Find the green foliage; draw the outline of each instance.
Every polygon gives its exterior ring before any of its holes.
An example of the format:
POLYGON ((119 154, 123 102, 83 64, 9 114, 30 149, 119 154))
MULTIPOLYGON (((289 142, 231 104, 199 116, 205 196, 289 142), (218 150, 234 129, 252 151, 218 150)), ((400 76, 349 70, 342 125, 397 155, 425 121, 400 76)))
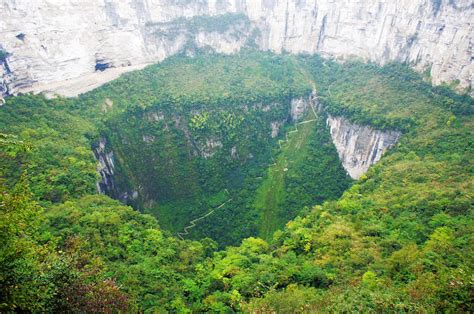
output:
POLYGON ((312 304, 317 302, 318 298, 317 290, 310 287, 301 287, 297 285, 290 285, 282 291, 277 291, 273 290, 267 293, 264 298, 257 299, 253 299, 247 304, 243 304, 244 312, 254 313, 257 312, 268 313, 272 312, 279 313, 291 313, 295 312, 302 313, 313 313, 321 309, 312 304))
POLYGON ((330 135, 324 124, 325 115, 315 116, 311 110, 306 120, 315 120, 311 122, 289 127, 289 131, 299 130, 288 135, 288 142, 282 143, 282 149, 274 165, 269 167, 267 176, 263 180, 256 193, 254 206, 260 211, 261 217, 259 224, 260 230, 259 235, 265 239, 271 239, 274 232, 284 226, 286 222, 299 215, 304 207, 319 204, 326 200, 336 199, 342 195, 343 191, 347 189, 351 181, 340 163, 334 146, 331 141, 330 135))
POLYGON ((2 310, 12 310, 16 308, 23 309, 42 309, 47 301, 48 295, 52 293, 47 287, 43 287, 39 282, 27 280, 28 277, 37 277, 43 266, 39 258, 34 255, 41 252, 40 248, 32 238, 34 233, 30 231, 36 227, 37 223, 36 208, 34 204, 29 202, 29 197, 28 192, 24 183, 20 183, 9 193, 3 189, 0 198, 1 209, 0 232, 1 245, 0 256, 1 273, 0 280, 2 289, 1 298, 1 304, 2 310), (21 233, 25 235, 20 237, 21 233))
POLYGON ((377 277, 375 273, 374 272, 369 270, 370 271, 365 272, 362 277, 362 285, 370 289, 372 289, 376 288, 377 284, 377 277))
POLYGON ((151 216, 142 214, 105 196, 94 195, 84 197, 75 201, 70 201, 52 207, 45 213, 46 227, 43 232, 43 238, 48 239, 58 239, 60 245, 64 246, 70 238, 79 238, 84 244, 82 249, 96 256, 100 256, 104 262, 106 274, 121 283, 125 292, 137 302, 134 306, 140 309, 160 309, 164 304, 168 304, 168 310, 173 310, 172 303, 180 300, 182 280, 187 276, 191 275, 193 269, 192 265, 199 261, 204 255, 204 249, 200 243, 184 243, 163 233, 159 228, 155 219, 151 216))
POLYGON ((473 244, 473 101, 469 96, 455 94, 446 87, 432 87, 405 66, 392 64, 382 67, 355 62, 337 63, 316 57, 293 57, 251 52, 236 56, 199 56, 191 60, 180 56, 127 75, 77 99, 47 100, 40 96, 25 95, 8 99, 0 109, 0 299, 0 311, 60 311, 93 312, 128 311, 213 312, 318 312, 469 312, 472 306, 473 244), (324 124, 325 113, 344 116, 354 122, 383 129, 404 131, 399 143, 339 198, 350 183, 337 161, 336 153, 324 124), (133 205, 154 215, 143 214, 105 196, 92 195, 97 178, 91 147, 101 136, 108 139, 108 150, 115 152, 117 189, 130 195, 138 191, 133 205), (276 138, 271 138, 271 122, 278 121, 289 131, 288 114, 290 98, 307 97, 312 88, 313 80, 324 110, 315 122, 303 125, 280 150, 276 138), (215 251, 219 244, 207 238, 199 242, 179 240, 159 228, 156 218, 169 230, 182 230, 185 224, 217 207, 230 197, 231 201, 192 229, 192 237, 213 236, 221 244, 236 243, 243 237, 261 232, 265 239, 245 238, 239 246, 215 251), (271 226, 262 232, 261 221, 271 226), (273 156, 277 165, 268 166, 273 156), (284 228, 273 232, 291 218, 284 228))
POLYGON ((271 249, 250 257, 251 263, 241 263, 242 258, 235 254, 246 248, 244 243, 240 249, 228 249, 225 254, 215 256, 210 269, 219 270, 223 265, 232 272, 221 279, 223 288, 211 289, 210 293, 238 290, 244 303, 252 311, 286 311, 285 304, 291 304, 302 311, 313 312, 323 308, 328 311, 343 312, 356 310, 362 312, 421 311, 467 311, 471 304, 469 292, 472 288, 473 263, 472 162, 473 158, 471 98, 447 93, 442 89, 429 86, 410 70, 395 64, 383 68, 357 63, 335 64, 316 57, 304 57, 302 61, 309 65, 326 110, 333 114, 342 114, 359 123, 368 123, 380 128, 395 128, 406 132, 399 144, 352 187, 337 201, 316 206, 308 216, 290 221, 284 231, 275 233, 271 249), (326 280, 304 281, 306 271, 298 266, 307 263, 315 272, 315 277, 326 280), (261 286, 261 269, 271 269, 271 274, 261 286), (240 273, 250 278, 241 286, 240 273), (304 284, 318 289, 308 289, 292 286, 304 284))
POLYGON ((119 114, 126 110, 130 113, 155 106, 166 109, 178 110, 185 107, 188 111, 204 105, 211 110, 223 106, 233 107, 245 104, 253 104, 259 102, 267 103, 279 100, 284 96, 299 95, 310 93, 311 89, 306 80, 292 60, 291 56, 278 56, 268 53, 247 51, 234 56, 218 55, 199 55, 193 58, 182 56, 175 56, 167 59, 161 63, 150 66, 142 70, 124 74, 118 79, 80 97, 82 101, 78 104, 81 108, 96 107, 90 114, 97 114, 96 109, 101 109, 107 113, 114 112, 119 114), (102 105, 107 99, 113 104, 110 108, 102 105))
POLYGON ((103 136, 110 145, 106 148, 113 151, 116 163, 115 188, 110 194, 117 197, 126 193, 131 196, 138 190, 138 199, 128 198, 131 204, 156 215, 167 229, 180 232, 190 220, 204 214, 212 207, 208 200, 228 188, 236 201, 223 209, 222 217, 233 216, 233 220, 210 217, 203 226, 193 229, 192 238, 211 236, 222 244, 237 243, 242 237, 256 233, 255 217, 258 213, 252 208, 253 192, 259 183, 255 179, 261 176, 270 159, 277 140, 270 137, 271 121, 286 121, 290 98, 309 94, 310 86, 290 57, 248 52, 238 56, 201 56, 191 59, 179 56, 137 72, 131 73, 77 99, 63 99, 47 100, 40 96, 25 95, 8 99, 7 104, 0 109, 0 131, 15 134, 21 140, 32 143, 32 152, 27 159, 13 166, 12 161, 2 167, 2 177, 10 183, 18 179, 19 169, 27 170, 34 196, 43 203, 58 203, 94 192, 97 179, 96 166, 90 148, 103 136))
MULTIPOLYGON (((107 139, 116 161, 116 184, 119 191, 132 195, 137 191, 137 198, 128 200, 132 205, 156 216, 165 229, 180 232, 192 220, 205 214, 215 207, 208 201, 215 195, 228 189, 233 201, 219 210, 218 214, 210 216, 191 229, 191 238, 211 237, 222 245, 236 244, 245 236, 255 235, 259 222, 255 220, 261 210, 253 208, 253 193, 261 182, 258 178, 262 176, 272 157, 276 153, 277 139, 271 138, 271 123, 275 121, 283 123, 287 120, 291 98, 307 96, 312 88, 293 57, 249 52, 236 56, 198 56, 192 59, 179 56, 137 72, 131 73, 92 92, 82 96, 79 106, 100 104, 103 127, 101 132, 107 139)), ((288 216, 293 218, 300 209, 296 203, 294 212, 288 216)))
POLYGON ((31 147, 31 151, 24 159, 16 162, 16 167, 1 167, 0 172, 10 185, 17 181, 20 169, 28 173, 32 193, 38 200, 46 202, 60 202, 70 198, 94 192, 97 179, 96 166, 93 155, 91 151, 89 138, 93 137, 96 131, 95 127, 88 121, 69 111, 73 101, 63 99, 47 100, 43 97, 39 96, 24 95, 7 99, 7 103, 0 109, 0 132, 14 134, 21 141, 28 142, 31 147))
MULTIPOLYGON (((0 185, 0 308, 1 312, 50 311, 73 312, 93 311, 98 312, 116 310, 126 310, 128 306, 128 299, 120 290, 114 281, 104 275, 100 266, 100 259, 83 253, 78 249, 80 244, 76 240, 76 246, 57 250, 55 242, 51 241, 43 245, 39 230, 40 226, 42 208, 32 198, 24 172, 13 187, 6 189, 4 185, 0 185)), ((0 143, 0 152, 3 158, 17 158, 13 151, 27 153, 29 149, 29 145, 16 140, 11 136, 2 136, 0 143), (2 155, 6 151, 10 155, 2 155)))
POLYGON ((320 92, 321 99, 327 111, 335 115, 343 115, 360 124, 368 124, 380 129, 396 129, 407 132, 416 127, 426 124, 427 118, 438 117, 445 115, 447 110, 457 114, 472 114, 474 106, 472 98, 467 95, 458 95, 446 87, 434 87, 423 81, 420 75, 405 66, 394 63, 381 67, 371 64, 366 65, 359 62, 348 62, 342 65, 327 60, 317 57, 301 57, 313 75, 320 92))

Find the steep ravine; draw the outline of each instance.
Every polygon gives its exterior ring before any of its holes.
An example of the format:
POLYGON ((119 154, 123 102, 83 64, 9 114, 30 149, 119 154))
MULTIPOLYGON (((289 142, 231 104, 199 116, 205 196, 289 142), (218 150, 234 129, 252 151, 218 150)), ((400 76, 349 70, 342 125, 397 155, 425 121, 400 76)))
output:
MULTIPOLYGON (((99 142, 94 144, 92 148, 96 159, 98 163, 97 167, 97 171, 100 176, 100 180, 97 184, 97 188, 98 192, 102 194, 106 194, 125 203, 127 203, 130 194, 126 191, 121 191, 115 182, 115 160, 113 151, 109 149, 108 144, 106 138, 100 138, 99 142)), ((133 192, 132 197, 137 196, 137 192, 133 192)))
MULTIPOLYGON (((267 103, 244 104, 233 109, 231 113, 221 110, 206 111, 205 106, 200 110, 196 109, 191 112, 173 112, 160 110, 158 106, 138 114, 135 118, 141 120, 139 129, 133 132, 125 128, 134 126, 127 123, 129 117, 124 116, 118 120, 109 123, 110 129, 106 132, 113 138, 111 142, 103 138, 94 147, 94 151, 99 164, 98 170, 101 176, 100 190, 116 191, 121 189, 112 181, 115 170, 114 150, 123 151, 118 155, 123 157, 119 164, 128 162, 135 157, 127 158, 127 147, 139 146, 142 155, 138 160, 152 156, 154 151, 169 139, 176 145, 185 146, 189 159, 186 161, 201 160, 205 163, 211 162, 222 155, 229 159, 228 163, 242 166, 259 158, 263 151, 268 152, 269 147, 261 151, 259 146, 246 141, 251 137, 262 144, 269 141, 275 144, 286 126, 300 121, 309 109, 309 103, 307 97, 299 97, 291 99, 267 103), (196 119, 216 120, 215 123, 224 124, 229 122, 220 121, 229 117, 236 120, 234 135, 216 129, 202 136, 200 128, 193 128, 191 124, 196 119), (125 129, 116 129, 116 122, 124 124, 125 129), (264 122, 264 127, 255 127, 251 121, 259 122, 257 126, 264 122)), ((142 194, 135 191, 120 191, 121 199, 126 200, 129 194, 142 194)), ((139 177, 144 178, 151 175, 154 170, 146 169, 139 177)), ((138 196, 145 203, 151 201, 142 195, 138 196)), ((153 160, 162 160, 154 155, 153 160)))
POLYGON ((0 67, 0 92, 18 93, 30 90, 73 95, 86 91, 117 77, 120 73, 136 69, 183 51, 192 54, 195 48, 233 54, 246 46, 278 52, 288 51, 294 53, 319 53, 326 56, 343 59, 355 57, 383 64, 392 60, 407 62, 421 72, 428 70, 434 83, 456 81, 463 90, 472 86, 472 51, 474 6, 470 0, 404 0, 400 1, 378 0, 357 1, 353 0, 336 1, 322 0, 228 0, 183 1, 165 0, 101 1, 97 0, 66 1, 59 4, 52 1, 0 0, 0 7, 0 50, 8 53, 5 64, 0 67))
MULTIPOLYGON (((310 137, 324 137, 325 132, 337 151, 339 161, 352 179, 357 179, 382 157, 383 153, 395 144, 400 136, 399 132, 386 132, 355 124, 344 118, 327 115, 322 107, 313 96, 301 97, 278 103, 246 105, 236 110, 246 114, 245 120, 263 122, 266 126, 261 129, 248 130, 245 125, 236 129, 237 138, 222 137, 219 132, 202 137, 189 128, 188 115, 165 113, 157 109, 151 109, 138 115, 142 120, 139 129, 126 130, 137 126, 123 124, 112 126, 108 136, 112 136, 111 140, 102 139, 92 148, 99 163, 98 170, 102 180, 98 183, 98 190, 137 208, 157 215, 165 228, 181 233, 190 222, 198 219, 200 223, 188 231, 204 235, 209 225, 222 224, 222 228, 230 230, 235 227, 232 222, 222 220, 222 216, 235 215, 250 210, 245 203, 250 201, 239 196, 241 189, 247 189, 243 182, 255 186, 246 192, 254 195, 257 212, 268 214, 268 202, 272 203, 272 223, 266 227, 268 218, 261 217, 266 223, 265 236, 269 236, 286 221, 293 218, 302 208, 291 209, 291 195, 301 192, 288 190, 287 184, 301 173, 316 181, 321 179, 321 173, 306 173, 303 167, 307 162, 321 162, 317 160, 310 161, 311 149, 305 147, 313 141, 310 137), (208 190, 206 181, 219 179, 218 189, 208 190), (281 187, 280 199, 271 201, 276 184, 281 187), (249 136, 258 140, 259 144, 250 146, 242 145, 249 136), (169 145, 181 147, 183 153, 165 151, 169 145), (278 142, 279 149, 273 152, 275 160, 269 152, 278 142), (319 117, 327 117, 326 124, 317 122, 319 117), (200 195, 215 200, 204 203, 200 195), (252 170, 255 164, 259 164, 260 172, 252 170), (269 175, 264 175, 266 168, 270 169, 269 175), (319 109, 318 114, 309 108, 319 109), (283 176, 275 176, 279 170, 283 176), (215 169, 216 161, 220 166, 215 169)), ((310 197, 308 205, 321 201, 318 196, 324 192, 310 189, 306 192, 310 197)), ((260 229, 263 220, 252 218, 260 229)), ((190 117, 200 116, 204 112, 194 111, 190 117)), ((240 224, 249 224, 248 218, 241 218, 240 224)), ((297 188, 308 189, 304 183, 297 188)), ((328 181, 323 184, 330 187, 332 183, 328 181)), ((122 124, 131 119, 124 117, 122 124)), ((249 230, 247 236, 256 234, 249 230)), ((219 112, 212 114, 219 118, 219 112)), ((322 142, 314 145, 327 145, 322 142)))
MULTIPOLYGON (((369 168, 380 160, 385 152, 394 146, 400 138, 401 133, 396 131, 383 131, 375 129, 369 126, 359 125, 351 122, 343 117, 335 117, 328 115, 326 123, 330 133, 332 141, 337 150, 340 161, 347 172, 353 179, 358 179, 367 172, 369 168)), ((114 159, 112 151, 107 152, 105 146, 106 142, 103 138, 94 150, 94 153, 99 163, 97 170, 101 176, 101 180, 97 185, 97 190, 103 194, 117 193, 113 180, 114 172, 114 159)), ((299 105, 307 103, 297 99, 292 102, 292 116, 294 121, 298 121, 298 114, 301 115, 302 111, 298 111, 299 105)), ((204 158, 212 157, 214 150, 223 147, 209 140, 206 146, 213 151, 208 153, 202 152, 204 158)), ((283 122, 276 121, 271 123, 271 138, 276 137, 283 122)), ((129 193, 125 192, 120 194, 119 200, 126 201, 129 193)), ((132 191, 135 199, 138 192, 132 191)))

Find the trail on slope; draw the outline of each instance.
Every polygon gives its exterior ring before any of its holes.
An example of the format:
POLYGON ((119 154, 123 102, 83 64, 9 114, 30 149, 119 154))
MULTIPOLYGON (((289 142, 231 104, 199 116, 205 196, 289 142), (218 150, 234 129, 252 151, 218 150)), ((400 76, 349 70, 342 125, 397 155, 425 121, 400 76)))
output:
POLYGON ((312 88, 312 93, 310 97, 309 106, 311 109, 308 113, 305 120, 294 124, 294 129, 285 133, 285 139, 278 142, 281 152, 278 157, 268 169, 268 173, 264 181, 256 192, 256 196, 254 202, 254 206, 261 214, 261 220, 259 226, 259 236, 267 240, 271 238, 273 232, 283 225, 288 217, 286 212, 283 207, 287 196, 287 192, 285 186, 285 178, 289 169, 289 165, 300 162, 304 163, 306 162, 300 158, 304 158, 305 152, 300 150, 304 148, 314 130, 312 123, 317 121, 317 114, 313 104, 317 102, 316 85, 305 70, 294 57, 290 60, 306 79, 312 88))
MULTIPOLYGON (((269 165, 269 180, 263 183, 261 188, 265 192, 262 192, 263 197, 270 196, 260 202, 264 205, 262 209, 263 213, 263 223, 260 233, 267 239, 274 228, 275 223, 274 214, 283 194, 284 184, 284 173, 288 170, 289 162, 287 156, 280 154, 277 161, 272 158, 273 163, 269 165), (273 183, 272 179, 277 179, 273 183)), ((285 140, 278 140, 279 147, 282 153, 285 153, 285 147, 290 151, 295 152, 299 150, 307 139, 312 129, 308 124, 317 121, 317 114, 312 102, 317 102, 316 85, 307 72, 298 61, 293 59, 292 61, 296 63, 296 66, 311 86, 312 90, 310 97, 309 106, 311 109, 306 120, 294 124, 295 129, 285 133, 285 140), (301 136, 292 136, 292 134, 301 134, 301 136), (301 133, 297 126, 301 126, 301 133), (294 143, 294 150, 291 149, 294 143)), ((196 227, 197 223, 211 215, 233 200, 228 190, 226 188, 225 191, 229 197, 226 201, 221 204, 204 215, 190 221, 189 225, 185 227, 183 232, 177 232, 178 237, 183 240, 185 236, 189 235, 189 230, 196 227)), ((258 204, 258 194, 256 201, 258 204)))
POLYGON ((188 230, 193 228, 195 227, 197 222, 203 219, 204 219, 212 214, 217 210, 221 208, 231 201, 232 201, 232 197, 231 199, 230 194, 226 188, 225 191, 230 198, 206 214, 200 217, 190 221, 189 225, 185 227, 183 232, 178 232, 177 235, 183 240, 185 239, 183 238, 189 234, 189 232, 188 230))
POLYGON ((285 176, 291 165, 298 162, 305 153, 300 151, 305 146, 314 130, 312 123, 317 121, 316 114, 313 105, 315 95, 313 93, 310 103, 311 109, 306 120, 294 124, 294 129, 285 133, 285 139, 278 142, 281 151, 277 159, 268 167, 268 175, 257 191, 254 203, 255 208, 262 214, 261 219, 259 235, 265 239, 269 239, 275 230, 282 224, 281 217, 284 217, 284 213, 280 213, 286 196, 285 187, 285 176))

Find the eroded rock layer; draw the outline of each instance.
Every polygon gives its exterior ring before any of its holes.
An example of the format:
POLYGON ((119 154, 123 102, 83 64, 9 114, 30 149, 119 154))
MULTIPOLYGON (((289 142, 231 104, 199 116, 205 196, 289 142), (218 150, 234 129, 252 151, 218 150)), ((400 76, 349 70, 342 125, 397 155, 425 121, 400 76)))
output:
POLYGON ((135 69, 183 51, 190 53, 197 48, 233 54, 245 46, 256 46, 264 50, 315 53, 341 58, 356 57, 381 63, 393 60, 408 62, 421 71, 429 70, 434 83, 446 81, 459 81, 459 88, 470 88, 473 76, 472 54, 474 4, 468 0, 364 0, 204 0, 200 1, 146 0, 117 1, 111 0, 71 0, 57 1, 0 0, 0 56, 5 56, 0 67, 0 91, 4 94, 30 90, 56 92, 69 96, 84 92, 116 77, 122 72, 135 69))

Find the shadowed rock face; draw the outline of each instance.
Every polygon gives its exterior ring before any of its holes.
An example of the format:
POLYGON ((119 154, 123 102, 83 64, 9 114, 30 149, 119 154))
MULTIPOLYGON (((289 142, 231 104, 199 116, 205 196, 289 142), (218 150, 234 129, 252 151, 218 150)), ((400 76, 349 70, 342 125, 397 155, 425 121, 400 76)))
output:
POLYGON ((379 161, 384 153, 397 142, 401 135, 401 133, 393 131, 386 132, 373 129, 371 127, 354 124, 342 117, 334 117, 329 115, 327 119, 327 124, 330 129, 330 134, 335 145, 344 168, 353 179, 357 179, 367 171, 369 167, 379 161))
POLYGON ((161 0, 132 0, 128 1, 108 0, 47 1, 11 0, 0 0, 0 20, 1 46, 9 53, 6 66, 0 68, 0 78, 5 77, 8 68, 8 80, 3 79, 3 92, 15 93, 21 91, 51 91, 70 96, 87 90, 116 77, 107 72, 119 73, 161 60, 191 47, 207 49, 225 53, 234 53, 250 42, 263 50, 315 53, 342 58, 357 57, 383 64, 391 60, 407 61, 420 71, 429 69, 434 83, 459 80, 459 86, 465 88, 472 85, 473 66, 471 61, 474 9, 470 0, 433 1, 427 0, 366 0, 362 1, 348 0, 335 1, 325 0, 213 0, 191 1, 161 0), (107 65, 103 72, 97 70, 97 60, 107 65), (92 80, 98 84, 87 84, 92 80))
POLYGON ((97 144, 93 145, 93 150, 95 158, 98 162, 97 167, 97 171, 102 179, 97 183, 97 188, 98 192, 103 193, 112 194, 115 190, 115 186, 113 177, 115 168, 113 152, 111 151, 107 151, 106 146, 107 142, 105 139, 101 139, 97 144))

